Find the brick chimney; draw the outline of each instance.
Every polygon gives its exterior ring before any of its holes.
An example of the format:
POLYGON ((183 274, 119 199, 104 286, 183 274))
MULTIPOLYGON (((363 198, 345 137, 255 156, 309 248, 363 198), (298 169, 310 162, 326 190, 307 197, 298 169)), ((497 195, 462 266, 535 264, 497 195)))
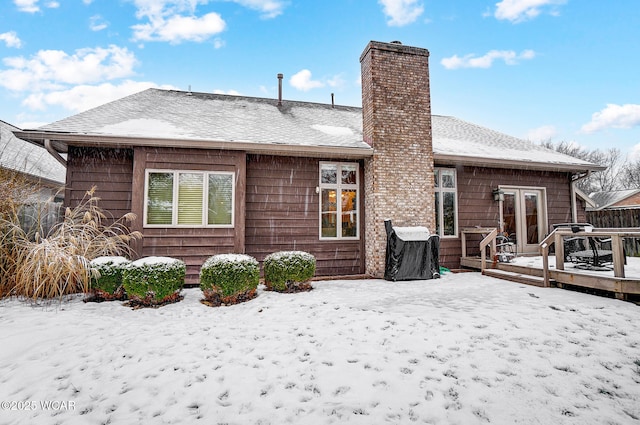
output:
POLYGON ((398 42, 386 43, 371 41, 360 56, 362 78, 363 136, 365 141, 374 148, 373 156, 365 161, 365 272, 375 277, 384 277, 386 238, 384 219, 392 219, 394 226, 425 226, 435 232, 434 166, 432 142, 429 76, 428 62, 429 54, 427 49, 405 46, 398 42))

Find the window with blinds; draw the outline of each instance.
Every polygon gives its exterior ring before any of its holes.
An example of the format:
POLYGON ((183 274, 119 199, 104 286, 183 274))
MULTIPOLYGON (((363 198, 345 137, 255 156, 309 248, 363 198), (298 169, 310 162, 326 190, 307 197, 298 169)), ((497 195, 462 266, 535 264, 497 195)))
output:
POLYGON ((148 170, 146 174, 145 195, 145 215, 144 225, 148 227, 195 227, 199 226, 220 227, 232 227, 234 216, 234 173, 224 172, 178 171, 172 170, 148 170))

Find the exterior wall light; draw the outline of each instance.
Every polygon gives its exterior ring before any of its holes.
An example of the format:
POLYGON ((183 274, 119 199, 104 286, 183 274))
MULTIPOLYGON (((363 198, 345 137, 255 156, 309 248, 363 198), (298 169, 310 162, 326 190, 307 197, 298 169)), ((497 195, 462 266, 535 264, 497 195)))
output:
POLYGON ((504 201, 504 191, 499 188, 497 188, 492 191, 493 197, 495 201, 504 201))

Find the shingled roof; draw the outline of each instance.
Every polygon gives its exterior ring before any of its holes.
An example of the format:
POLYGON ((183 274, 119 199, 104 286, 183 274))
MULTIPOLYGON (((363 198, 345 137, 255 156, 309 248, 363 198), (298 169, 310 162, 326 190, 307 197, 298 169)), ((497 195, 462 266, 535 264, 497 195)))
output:
MULTIPOLYGON (((596 207, 587 210, 593 210, 595 211, 605 209, 614 205, 624 200, 640 193, 640 189, 627 189, 625 190, 604 191, 589 193, 589 197, 594 203, 596 207)), ((627 208, 631 207, 630 205, 626 205, 627 208)))
MULTIPOLYGON (((33 130, 18 134, 22 137, 41 142, 47 138, 63 151, 67 144, 81 142, 88 144, 118 144, 237 149, 260 153, 308 155, 331 155, 337 157, 365 157, 373 155, 373 149, 362 139, 362 108, 293 101, 284 101, 282 106, 277 106, 277 100, 271 99, 154 89, 149 89, 33 130)), ((548 149, 529 141, 506 135, 453 117, 432 115, 432 126, 434 157, 437 162, 473 164, 485 166, 514 167, 555 170, 598 170, 602 167, 548 149)))
POLYGON ((16 137, 13 132, 20 130, 16 127, 3 121, 0 121, 0 167, 22 173, 34 179, 60 186, 65 185, 66 169, 43 148, 16 137))

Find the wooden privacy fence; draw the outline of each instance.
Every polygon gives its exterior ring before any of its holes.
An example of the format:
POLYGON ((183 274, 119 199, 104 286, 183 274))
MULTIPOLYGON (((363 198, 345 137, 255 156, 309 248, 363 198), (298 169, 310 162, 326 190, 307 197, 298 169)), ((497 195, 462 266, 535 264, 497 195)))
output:
MULTIPOLYGON (((623 209, 616 209, 593 211, 586 211, 587 221, 596 228, 623 229, 636 228, 640 228, 640 208, 627 208, 623 209)), ((626 237, 624 240, 624 250, 626 255, 636 257, 640 256, 640 238, 634 238, 626 237)))
POLYGON ((33 233, 37 232, 43 237, 47 235, 52 228, 63 220, 64 216, 64 209, 61 202, 41 202, 26 204, 21 206, 18 213, 18 217, 21 226, 26 232, 33 233))

